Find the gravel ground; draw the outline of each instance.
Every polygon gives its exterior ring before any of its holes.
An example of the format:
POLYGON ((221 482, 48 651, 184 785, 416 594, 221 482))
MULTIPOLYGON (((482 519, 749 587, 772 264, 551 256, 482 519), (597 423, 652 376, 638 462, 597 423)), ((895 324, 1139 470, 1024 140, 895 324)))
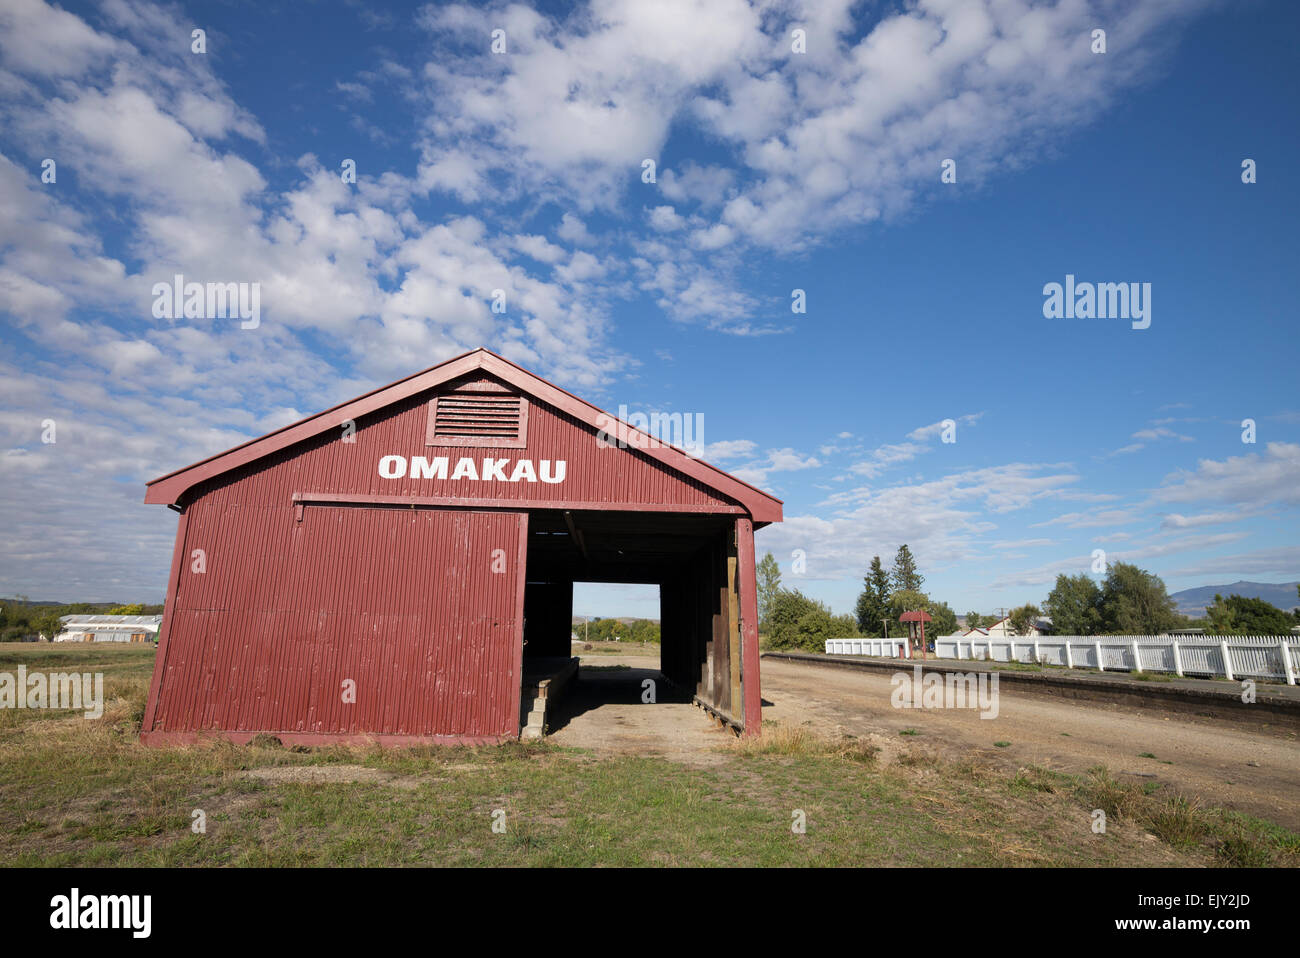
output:
MULTIPOLYGON (((1106 765, 1121 779, 1162 784, 1209 804, 1248 813, 1300 831, 1300 745, 1294 732, 1254 729, 1184 714, 1152 714, 1121 705, 1021 695, 1002 689, 997 718, 981 719, 977 710, 892 708, 890 673, 861 672, 765 659, 762 665, 763 721, 808 726, 831 735, 848 734, 879 744, 885 762, 900 745, 932 747, 946 757, 963 758, 974 754, 1012 766, 1039 765, 1065 772, 1081 772, 1095 765, 1106 765)), ((708 764, 722 759, 717 747, 733 740, 730 733, 714 728, 704 713, 684 701, 667 701, 661 684, 656 707, 641 704, 641 682, 658 674, 656 659, 604 656, 583 662, 590 666, 628 665, 629 671, 587 671, 553 724, 553 742, 591 749, 596 753, 654 754, 693 764, 708 764)))

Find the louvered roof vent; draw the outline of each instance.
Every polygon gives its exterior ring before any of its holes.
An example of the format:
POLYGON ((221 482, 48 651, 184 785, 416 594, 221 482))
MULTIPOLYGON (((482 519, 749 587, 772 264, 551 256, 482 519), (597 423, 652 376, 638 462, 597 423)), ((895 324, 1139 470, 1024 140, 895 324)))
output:
POLYGON ((526 445, 528 404, 526 398, 494 380, 485 378, 461 383, 437 395, 430 403, 426 444, 437 446, 482 446, 522 448, 526 445))

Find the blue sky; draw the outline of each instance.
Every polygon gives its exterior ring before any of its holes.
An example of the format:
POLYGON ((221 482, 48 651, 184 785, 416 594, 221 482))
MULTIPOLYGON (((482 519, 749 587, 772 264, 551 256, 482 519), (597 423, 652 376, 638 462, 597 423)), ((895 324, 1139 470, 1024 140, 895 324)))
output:
MULTIPOLYGON (((381 13, 364 4, 67 4, 11 0, 0 13, 0 505, 8 534, 0 558, 0 593, 64 599, 160 600, 170 559, 175 516, 142 503, 143 481, 481 344, 612 410, 689 414, 702 424, 706 458, 784 499, 786 520, 757 538, 782 561, 786 582, 849 612, 871 557, 911 545, 932 594, 964 613, 1042 601, 1057 573, 1089 572, 1094 549, 1158 572, 1173 590, 1216 582, 1299 579, 1300 405, 1294 393, 1298 187, 1286 163, 1297 153, 1295 37, 1300 11, 1293 3, 1134 2, 712 3, 416 6, 381 13), (178 272, 194 279, 261 283, 262 324, 153 318, 151 285, 178 272), (1077 280, 1151 284, 1151 323, 1043 317, 1043 286, 1077 280), (340 182, 340 162, 356 160, 357 184, 340 182), (492 289, 507 291, 506 314, 490 311, 492 289), (1256 160, 1258 182, 1242 183, 1242 159, 1256 160), (941 183, 941 162, 956 160, 957 183, 941 183), (57 160, 57 181, 41 182, 42 159, 57 160), (193 28, 206 30, 206 53, 191 51, 193 28), (805 30, 807 53, 792 53, 792 30, 805 30), (1256 443, 1241 442, 1244 418, 1256 420, 1256 443), (793 289, 805 291, 807 312, 791 312, 793 289), (656 183, 642 182, 643 159, 656 161, 656 183), (1096 28, 1106 29, 1106 53, 1091 52, 1096 28), (47 418, 57 423, 57 443, 40 441, 47 418), (504 30, 506 53, 490 52, 494 29, 504 30), (956 422, 956 442, 941 442, 942 421, 956 422)), ((656 614, 644 590, 580 590, 578 612, 656 614)))

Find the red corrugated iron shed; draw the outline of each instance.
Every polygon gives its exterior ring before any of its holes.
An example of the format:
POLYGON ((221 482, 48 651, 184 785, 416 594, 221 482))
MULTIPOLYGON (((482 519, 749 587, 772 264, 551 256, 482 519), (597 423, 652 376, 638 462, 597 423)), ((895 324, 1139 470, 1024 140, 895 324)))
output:
POLYGON ((653 438, 486 349, 481 348, 151 482, 144 501, 169 505, 181 512, 158 654, 141 736, 150 743, 191 741, 208 732, 245 742, 261 732, 298 744, 375 740, 385 744, 498 742, 519 736, 523 658, 568 655, 574 581, 646 582, 661 588, 662 673, 708 708, 753 735, 759 730, 761 707, 753 530, 782 518, 781 500, 653 438))

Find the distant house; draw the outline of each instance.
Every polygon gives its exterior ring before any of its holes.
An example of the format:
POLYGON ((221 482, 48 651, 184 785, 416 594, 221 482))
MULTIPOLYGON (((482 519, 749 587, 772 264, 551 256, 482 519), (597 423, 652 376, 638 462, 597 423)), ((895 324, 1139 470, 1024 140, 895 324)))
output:
POLYGON ((991 637, 995 639, 1003 639, 1011 637, 1020 637, 1031 638, 1046 635, 1051 631, 1051 620, 1047 617, 1035 619, 1028 630, 1023 635, 1019 633, 1012 627, 1009 617, 1004 617, 996 622, 982 627, 968 630, 962 634, 962 638, 972 638, 991 637))
POLYGON ((85 614, 60 617, 61 630, 54 638, 54 642, 102 642, 133 643, 156 642, 163 617, 159 615, 109 615, 85 614))

